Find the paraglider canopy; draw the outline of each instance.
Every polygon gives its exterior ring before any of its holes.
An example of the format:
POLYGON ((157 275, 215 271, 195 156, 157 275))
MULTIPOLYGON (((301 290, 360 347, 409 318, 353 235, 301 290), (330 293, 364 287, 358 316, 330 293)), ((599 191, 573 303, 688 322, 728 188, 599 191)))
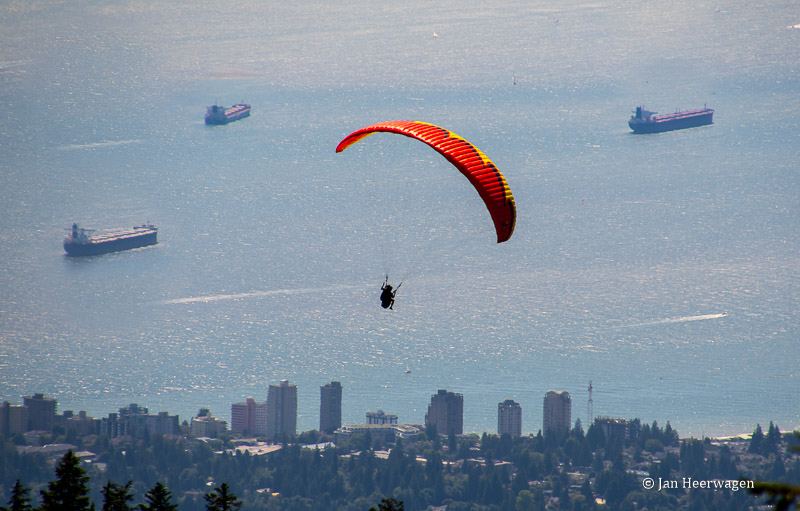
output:
POLYGON ((337 154, 362 139, 377 132, 395 133, 419 140, 427 144, 447 159, 466 177, 479 193, 489 211, 495 226, 498 244, 507 241, 514 231, 516 216, 515 202, 511 191, 504 177, 489 158, 469 142, 447 129, 431 124, 415 121, 390 121, 371 125, 358 130, 345 137, 336 148, 337 154))

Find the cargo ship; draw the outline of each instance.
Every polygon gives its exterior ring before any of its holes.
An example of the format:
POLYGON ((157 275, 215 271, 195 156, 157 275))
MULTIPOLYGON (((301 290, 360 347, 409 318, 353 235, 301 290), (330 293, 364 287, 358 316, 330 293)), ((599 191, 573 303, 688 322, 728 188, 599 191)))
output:
POLYGON ((711 124, 714 110, 709 108, 677 112, 672 114, 660 115, 654 115, 658 113, 646 110, 643 106, 638 106, 631 117, 628 123, 635 134, 642 134, 657 133, 694 127, 711 124))
POLYGON ((205 123, 213 125, 222 125, 250 116, 250 105, 241 103, 232 105, 230 108, 218 105, 208 106, 205 118, 205 123))
POLYGON ((73 223, 68 235, 64 240, 63 246, 68 256, 89 256, 127 250, 157 244, 157 227, 150 225, 137 226, 130 229, 122 229, 104 232, 97 235, 91 235, 94 230, 80 228, 77 223, 73 223))

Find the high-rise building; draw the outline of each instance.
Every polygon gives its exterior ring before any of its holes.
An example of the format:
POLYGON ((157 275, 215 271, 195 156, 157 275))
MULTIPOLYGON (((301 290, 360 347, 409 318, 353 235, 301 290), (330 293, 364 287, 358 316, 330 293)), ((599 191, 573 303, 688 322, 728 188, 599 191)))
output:
POLYGON ((140 406, 135 403, 131 403, 130 405, 119 409, 119 419, 123 427, 122 435, 140 438, 146 436, 147 432, 148 408, 140 406))
POLYGON ((397 424, 398 419, 396 415, 392 414, 385 414, 383 410, 379 410, 376 412, 367 412, 366 417, 366 424, 370 425, 371 424, 385 425, 390 424, 397 424))
POLYGON ((267 401, 267 417, 266 438, 273 440, 280 440, 284 438, 292 437, 296 434, 297 412, 297 386, 290 383, 285 379, 280 381, 279 385, 269 385, 267 401))
MULTIPOLYGON (((137 438, 143 438, 149 435, 180 435, 179 419, 178 415, 171 415, 167 412, 160 412, 156 415, 148 415, 148 408, 133 403, 126 407, 120 408, 118 413, 109 413, 108 417, 99 419, 99 430, 100 434, 109 438, 114 438, 122 436, 129 436, 137 438)), ((85 413, 81 412, 85 421, 90 419, 85 417, 85 413)), ((88 424, 79 427, 90 427, 88 424)), ((92 418, 92 423, 96 422, 92 418)))
POLYGON ((253 434, 260 437, 265 437, 267 430, 267 418, 268 410, 267 401, 262 402, 256 402, 254 411, 255 415, 254 422, 254 429, 253 434))
POLYGON ((459 435, 463 433, 463 395, 440 389, 437 394, 433 395, 425 417, 425 427, 435 427, 439 434, 448 436, 451 433, 459 435))
POLYGON ((546 437, 551 434, 562 435, 566 435, 569 431, 571 427, 571 399, 568 391, 560 391, 548 390, 544 398, 543 415, 543 433, 546 437))
POLYGON ((321 385, 320 402, 319 432, 330 433, 342 426, 342 387, 340 382, 335 381, 322 386, 321 385))
POLYGON ((513 437, 517 437, 521 436, 522 411, 520 405, 511 399, 508 399, 498 404, 498 434, 502 435, 507 433, 513 437))
POLYGON ((245 403, 235 403, 231 405, 231 432, 235 434, 245 435, 266 436, 266 426, 267 402, 256 402, 252 397, 248 397, 245 403))
POLYGON ((49 398, 45 398, 42 393, 37 393, 32 396, 27 396, 23 398, 23 406, 27 407, 28 411, 28 431, 35 431, 40 430, 47 431, 51 431, 54 424, 57 404, 55 399, 49 398))
POLYGON ((249 433, 253 427, 251 409, 254 408, 255 402, 252 397, 248 397, 245 402, 235 403, 231 405, 231 414, 230 431, 234 434, 244 435, 249 433))
POLYGON ((12 405, 5 400, 0 407, 0 436, 4 436, 8 437, 14 435, 23 433, 27 431, 28 423, 28 408, 22 405, 12 405))
POLYGON ((148 415, 146 419, 147 431, 149 435, 157 435, 161 436, 168 435, 176 435, 180 434, 179 417, 176 415, 170 415, 165 410, 155 415, 148 415))

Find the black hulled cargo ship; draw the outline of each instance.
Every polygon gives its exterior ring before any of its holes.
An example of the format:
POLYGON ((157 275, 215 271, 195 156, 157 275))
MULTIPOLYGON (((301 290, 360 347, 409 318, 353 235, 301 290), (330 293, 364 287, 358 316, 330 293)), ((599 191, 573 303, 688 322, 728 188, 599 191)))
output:
POLYGON ((651 112, 647 110, 642 106, 638 106, 631 117, 628 123, 631 129, 637 134, 642 134, 657 133, 694 127, 711 124, 713 123, 713 116, 714 110, 709 108, 677 112, 672 114, 660 115, 654 115, 658 112, 651 112))
POLYGON ((150 225, 137 226, 130 229, 124 229, 109 231, 96 235, 91 235, 93 230, 81 228, 74 222, 68 236, 64 239, 63 246, 69 256, 89 256, 127 250, 157 244, 157 227, 150 225))
POLYGON ((241 103, 239 104, 235 104, 228 108, 223 106, 217 105, 208 106, 205 118, 205 123, 213 125, 222 125, 250 116, 250 105, 241 103))

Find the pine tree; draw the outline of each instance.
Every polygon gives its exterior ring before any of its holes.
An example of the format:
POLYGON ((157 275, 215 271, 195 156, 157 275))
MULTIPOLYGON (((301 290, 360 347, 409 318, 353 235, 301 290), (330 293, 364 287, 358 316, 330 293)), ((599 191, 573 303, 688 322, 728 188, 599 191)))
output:
POLYGON ((748 452, 759 454, 762 452, 764 439, 764 435, 760 424, 758 424, 753 434, 748 448, 748 452))
POLYGON ((206 501, 206 511, 235 511, 240 509, 242 505, 242 501, 237 498, 233 493, 231 493, 227 483, 222 483, 221 487, 216 487, 213 491, 205 495, 204 497, 206 501))
MULTIPOLYGON (((793 508, 797 509, 800 504, 800 486, 780 483, 755 481, 754 488, 750 490, 752 494, 759 495, 766 494, 768 497, 768 502, 773 505, 775 511, 786 511, 793 508)), ((794 445, 790 450, 800 452, 800 446, 794 445)), ((800 439, 800 432, 794 432, 798 439, 800 439)))
POLYGON ((20 480, 18 478, 12 489, 11 497, 8 502, 8 507, 0 507, 0 511, 32 511, 33 509, 30 503, 31 499, 29 495, 30 489, 23 486, 20 480))
POLYGON ((398 501, 392 498, 387 499, 382 499, 380 504, 378 508, 371 507, 369 511, 404 511, 404 504, 402 501, 398 501))
POLYGON ((80 461, 71 449, 63 458, 56 468, 56 475, 57 479, 48 483, 48 489, 41 491, 42 500, 40 511, 94 511, 94 506, 89 497, 88 477, 85 470, 80 465, 80 461))
POLYGON ((767 434, 763 443, 763 455, 767 455, 771 454, 778 453, 781 440, 781 434, 779 428, 770 421, 770 425, 767 434))
POLYGON ((104 500, 102 511, 130 511, 132 508, 127 504, 134 499, 131 492, 132 482, 131 480, 124 486, 108 481, 101 491, 104 500))
POLYGON ((139 505, 140 511, 177 511, 179 507, 171 502, 172 493, 168 489, 163 483, 157 482, 155 486, 146 493, 145 498, 148 503, 139 505))

